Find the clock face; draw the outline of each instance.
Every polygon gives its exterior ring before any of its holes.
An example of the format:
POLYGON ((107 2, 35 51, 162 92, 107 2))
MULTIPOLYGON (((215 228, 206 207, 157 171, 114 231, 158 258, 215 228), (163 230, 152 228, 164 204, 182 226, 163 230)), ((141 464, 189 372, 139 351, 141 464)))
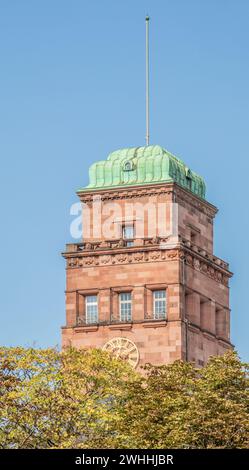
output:
POLYGON ((137 365, 139 360, 139 354, 137 346, 130 340, 126 338, 122 337, 115 337, 109 341, 103 346, 103 350, 109 352, 115 356, 115 357, 120 358, 126 360, 134 369, 137 365))

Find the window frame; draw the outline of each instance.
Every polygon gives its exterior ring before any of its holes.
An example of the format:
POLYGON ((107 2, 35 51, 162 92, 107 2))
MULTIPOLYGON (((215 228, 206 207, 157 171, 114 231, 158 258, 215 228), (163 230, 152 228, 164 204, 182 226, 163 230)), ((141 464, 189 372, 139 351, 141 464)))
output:
POLYGON ((155 289, 152 291, 153 299, 153 316, 154 320, 166 320, 167 316, 167 290, 166 288, 164 289, 155 289), (164 312, 156 312, 156 305, 162 301, 164 301, 165 308, 164 312), (156 298, 156 293, 160 293, 158 292, 162 292, 164 293, 164 297, 160 297, 156 298))
POLYGON ((134 223, 124 223, 121 228, 122 235, 122 239, 126 241, 126 245, 127 247, 132 246, 134 245, 134 241, 133 241, 135 237, 135 227, 134 223), (132 236, 126 236, 125 232, 127 228, 132 228, 132 236))
POLYGON ((98 322, 99 310, 98 299, 98 295, 96 294, 87 294, 84 296, 85 298, 85 322, 88 325, 93 324, 97 324, 98 322), (96 306, 96 314, 92 312, 88 312, 88 307, 90 307, 91 306, 96 306), (95 297, 96 299, 96 301, 88 302, 90 301, 88 301, 90 297, 95 297), (97 321, 93 321, 93 319, 94 315, 95 317, 94 319, 97 321))
POLYGON ((126 291, 122 292, 119 292, 119 320, 122 322, 131 322, 132 320, 132 292, 130 291, 126 291), (127 313, 128 312, 122 312, 122 305, 130 305, 130 311, 128 316, 127 313), (124 295, 128 295, 126 294, 130 294, 130 299, 123 300, 122 297, 124 295), (124 315, 124 318, 122 318, 122 315, 124 315))

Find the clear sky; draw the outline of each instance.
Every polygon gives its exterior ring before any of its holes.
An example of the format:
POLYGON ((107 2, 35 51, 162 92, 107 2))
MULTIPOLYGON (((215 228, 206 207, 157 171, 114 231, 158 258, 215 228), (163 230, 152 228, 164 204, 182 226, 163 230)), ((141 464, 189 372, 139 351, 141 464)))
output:
POLYGON ((248 304, 249 285, 248 276, 249 251, 248 247, 249 133, 249 0, 124 0, 87 1, 81 0, 0 0, 0 142, 1 176, 0 190, 1 218, 0 310, 1 316, 0 345, 52 346, 60 343, 60 326, 65 323, 64 304, 65 273, 63 258, 59 255, 70 238, 70 205, 78 200, 74 191, 88 183, 88 166, 96 160, 105 159, 109 152, 118 148, 145 145, 144 56, 145 14, 151 15, 151 143, 159 144, 183 159, 190 168, 204 176, 207 186, 207 199, 220 208, 215 225, 215 254, 230 262, 230 268, 235 274, 231 282, 232 340, 244 360, 249 360, 248 329, 249 325, 248 304))

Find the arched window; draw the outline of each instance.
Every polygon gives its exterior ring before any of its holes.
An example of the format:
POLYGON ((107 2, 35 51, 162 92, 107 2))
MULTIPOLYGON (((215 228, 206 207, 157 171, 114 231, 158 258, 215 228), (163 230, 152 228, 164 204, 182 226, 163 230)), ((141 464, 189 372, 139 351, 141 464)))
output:
POLYGON ((126 161, 123 166, 124 171, 131 171, 133 169, 132 162, 130 161, 126 161))

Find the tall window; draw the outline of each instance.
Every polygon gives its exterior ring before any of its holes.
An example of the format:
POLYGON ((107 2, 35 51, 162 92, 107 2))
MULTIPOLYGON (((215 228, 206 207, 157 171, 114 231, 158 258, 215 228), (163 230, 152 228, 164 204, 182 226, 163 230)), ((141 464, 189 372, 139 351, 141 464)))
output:
POLYGON ((190 239, 193 244, 196 244, 197 235, 196 232, 192 231, 190 233, 190 239))
POLYGON ((133 246, 134 230, 134 225, 130 224, 132 225, 124 225, 122 228, 122 235, 123 239, 127 240, 127 246, 133 246))
POLYGON ((123 293, 120 293, 119 296, 119 307, 120 317, 120 321, 131 321, 132 310, 131 297, 131 292, 127 292, 123 293))
POLYGON ((153 291, 153 308, 154 318, 157 319, 165 319, 166 317, 166 290, 155 290, 157 291, 153 291))
POLYGON ((93 323, 97 323, 98 321, 98 304, 97 295, 87 295, 85 298, 85 305, 86 319, 86 323, 90 324, 93 323))

